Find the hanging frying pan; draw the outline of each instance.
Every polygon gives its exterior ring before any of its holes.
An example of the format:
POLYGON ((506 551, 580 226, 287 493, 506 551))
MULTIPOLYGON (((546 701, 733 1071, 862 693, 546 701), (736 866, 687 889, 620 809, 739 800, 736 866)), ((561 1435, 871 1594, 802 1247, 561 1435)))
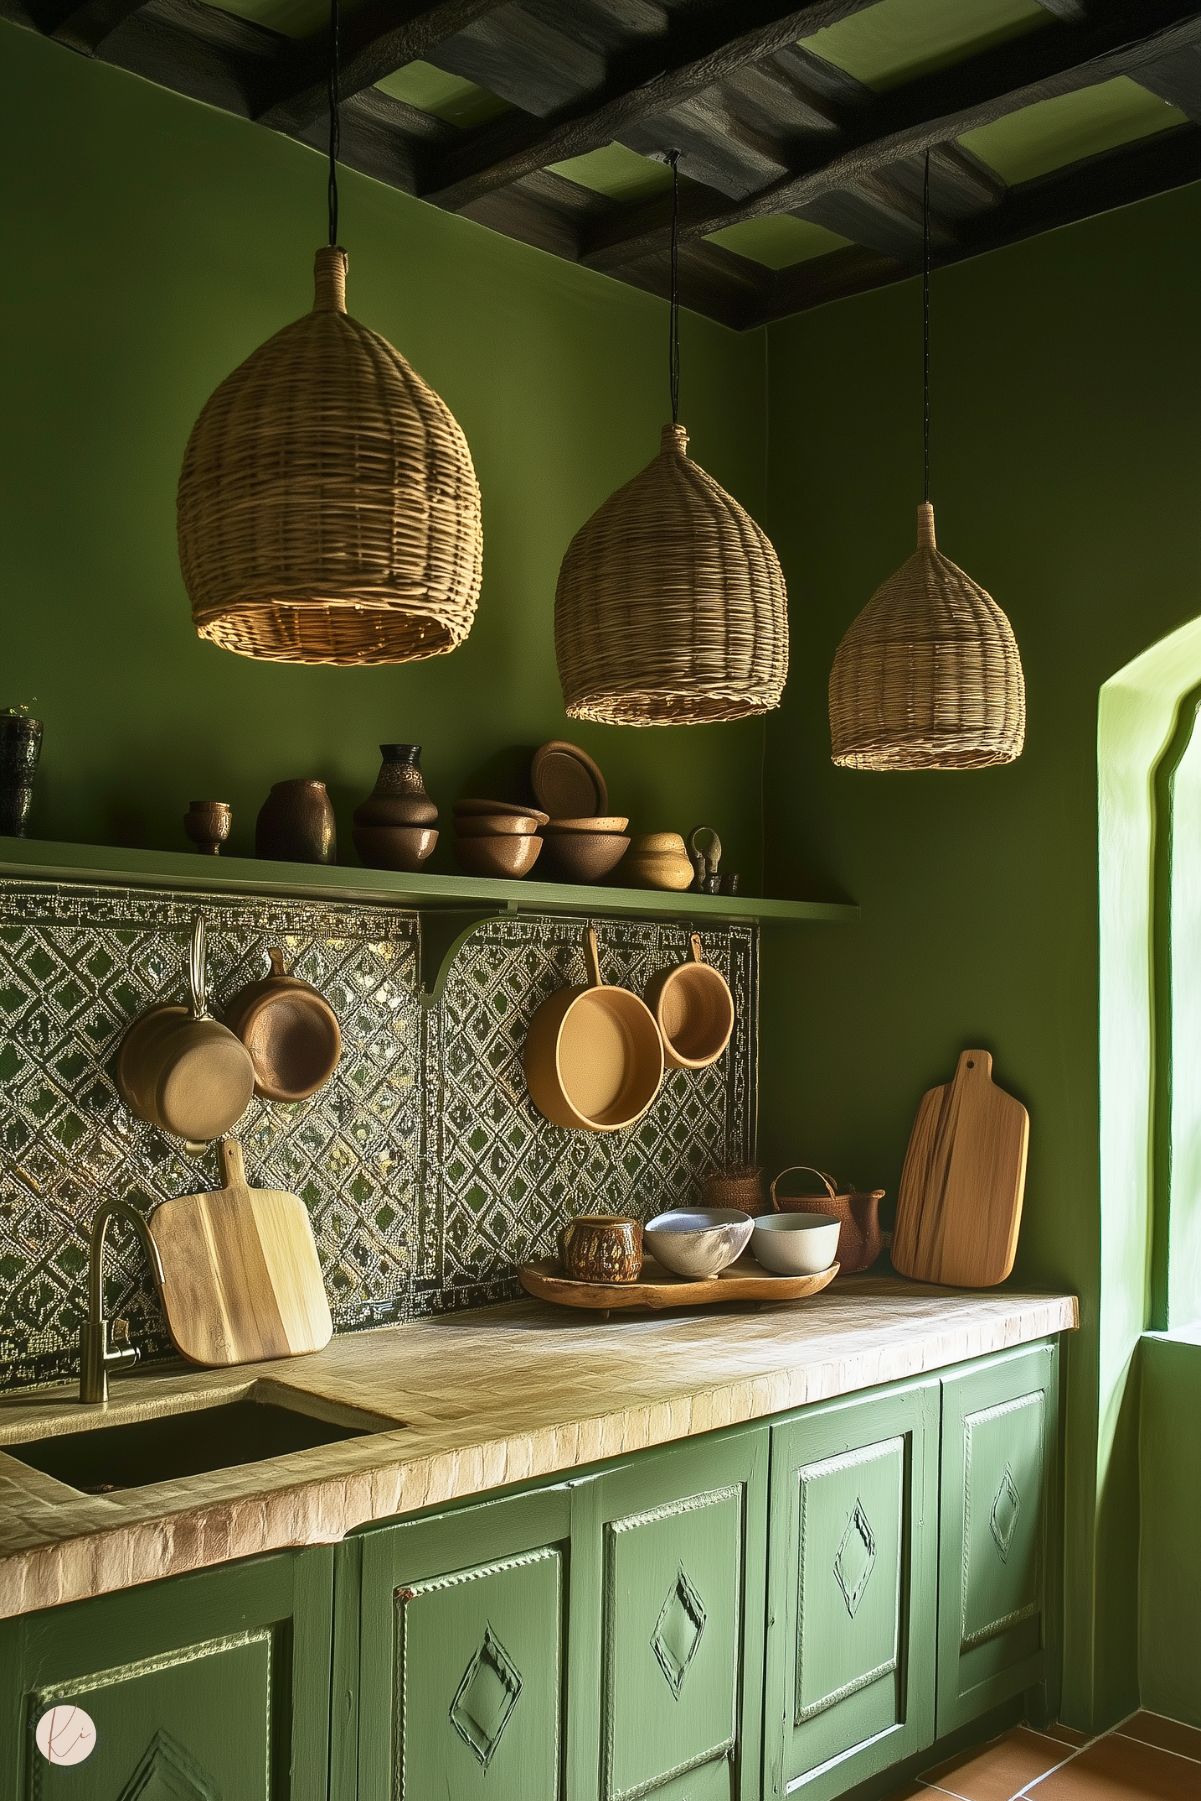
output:
POLYGON ((655 1019, 642 999, 626 989, 604 984, 600 976, 596 931, 590 925, 583 935, 590 979, 586 984, 559 989, 541 1004, 531 1021, 525 1049, 525 1072, 530 1095, 539 1111, 556 1125, 599 1131, 617 1131, 631 1126, 648 1110, 658 1091, 664 1070, 663 1045, 655 1019))

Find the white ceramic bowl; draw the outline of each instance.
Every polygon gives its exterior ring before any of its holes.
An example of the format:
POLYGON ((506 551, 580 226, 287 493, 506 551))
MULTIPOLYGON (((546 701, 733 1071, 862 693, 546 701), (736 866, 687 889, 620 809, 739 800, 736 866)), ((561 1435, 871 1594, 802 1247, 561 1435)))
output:
POLYGON ((789 1212, 762 1216, 754 1219, 751 1246, 754 1257, 766 1268, 780 1275, 817 1274, 829 1268, 836 1258, 841 1222, 821 1213, 789 1212))
POLYGON ((716 1209, 695 1208, 671 1210, 657 1216, 644 1227, 644 1246, 657 1261, 674 1273, 696 1280, 712 1278, 736 1260, 746 1246, 754 1225, 752 1217, 740 1209, 716 1209))

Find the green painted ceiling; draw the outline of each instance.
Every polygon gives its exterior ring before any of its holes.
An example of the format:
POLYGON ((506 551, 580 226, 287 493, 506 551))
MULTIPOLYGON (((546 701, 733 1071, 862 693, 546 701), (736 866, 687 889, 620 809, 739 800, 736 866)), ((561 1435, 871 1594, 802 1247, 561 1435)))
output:
POLYGON ((1186 122, 1185 114, 1123 75, 1103 83, 1039 102, 963 135, 959 143, 1012 184, 1036 178, 1062 166, 1186 122))
POLYGON ((435 116, 463 129, 477 127, 511 109, 507 102, 474 82, 446 72, 422 61, 413 61, 376 84, 380 91, 421 111, 435 116))
POLYGON ((630 202, 647 198, 670 186, 671 176, 669 168, 618 143, 611 143, 594 151, 548 166, 548 171, 596 192, 621 201, 630 202))
POLYGON ((778 215, 746 220, 709 235, 706 240, 777 271, 810 260, 847 246, 848 240, 817 224, 789 215, 778 215))
POLYGON ((870 87, 882 89, 955 62, 1008 38, 1050 24, 1050 14, 1034 0, 880 0, 875 4, 802 40, 805 49, 840 67, 870 87))

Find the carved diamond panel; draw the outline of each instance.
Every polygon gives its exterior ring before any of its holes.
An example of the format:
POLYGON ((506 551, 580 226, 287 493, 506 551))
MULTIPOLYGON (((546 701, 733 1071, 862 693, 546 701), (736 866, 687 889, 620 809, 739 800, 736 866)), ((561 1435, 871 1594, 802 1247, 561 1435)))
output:
POLYGON ((1006 1464, 1002 1479, 992 1505, 990 1517, 990 1530, 1002 1560, 1007 1562, 1021 1505, 1020 1496, 1015 1484, 1010 1466, 1006 1464))
POLYGON ((186 1751, 170 1734, 160 1729, 154 1736, 128 1783, 121 1791, 119 1801, 221 1801, 217 1789, 186 1751))
POLYGON ((699 1647, 706 1623, 706 1612, 699 1596, 681 1566, 675 1583, 664 1600, 651 1641, 654 1654, 674 1696, 680 1698, 689 1667, 699 1647))
POLYGON ((450 1720, 485 1770, 499 1745, 516 1706, 522 1689, 522 1679, 490 1624, 486 1628, 483 1642, 465 1671, 450 1710, 450 1720))
POLYGON ((876 1561, 876 1540, 862 1502, 857 1499, 841 1539, 833 1567, 833 1573, 840 1589, 849 1615, 855 1618, 876 1561))

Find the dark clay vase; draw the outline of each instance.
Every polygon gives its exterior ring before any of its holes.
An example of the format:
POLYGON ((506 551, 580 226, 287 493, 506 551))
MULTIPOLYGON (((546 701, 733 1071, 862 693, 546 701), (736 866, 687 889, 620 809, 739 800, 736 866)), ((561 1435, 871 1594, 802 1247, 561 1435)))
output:
POLYGON ((33 793, 33 782, 39 759, 43 733, 43 723, 17 712, 0 712, 0 835, 25 836, 33 793))
POLYGON ((322 781, 310 779, 294 779, 275 783, 257 817, 255 843, 257 857, 269 860, 330 864, 336 860, 336 829, 333 805, 322 781))
POLYGON ((427 792, 420 764, 421 746, 413 744, 381 744, 382 765, 373 791, 356 809, 353 817, 355 846, 367 866, 413 872, 430 856, 439 836, 433 827, 438 815, 437 806, 427 792))

